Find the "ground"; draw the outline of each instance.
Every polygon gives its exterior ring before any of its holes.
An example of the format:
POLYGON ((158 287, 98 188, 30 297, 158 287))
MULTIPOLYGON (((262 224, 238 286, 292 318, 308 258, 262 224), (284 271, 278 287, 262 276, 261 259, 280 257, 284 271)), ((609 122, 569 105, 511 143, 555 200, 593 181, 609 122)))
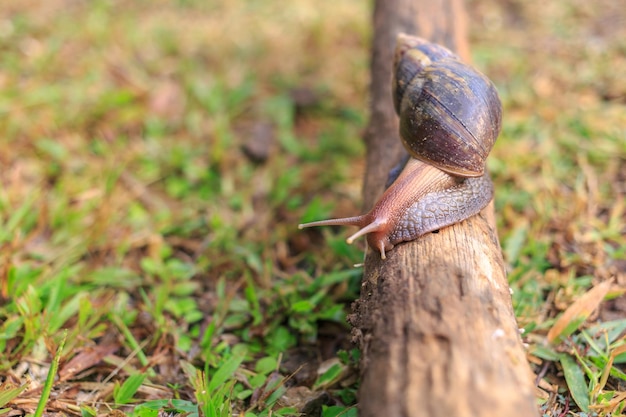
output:
MULTIPOLYGON (((355 415, 358 351, 350 342, 346 316, 358 295, 364 242, 346 245, 347 229, 298 231, 298 222, 359 213, 364 165, 362 135, 368 116, 370 13, 367 3, 350 0, 322 2, 152 0, 122 1, 4 1, 0 6, 0 349, 0 408, 8 416, 53 414, 96 415, 111 412, 153 416, 160 412, 214 415, 291 416, 300 411, 324 416, 355 415)), ((495 184, 498 229, 509 272, 515 310, 538 382, 538 400, 545 415, 621 415, 626 399, 624 360, 626 254, 626 8, 614 1, 472 0, 468 4, 473 63, 495 82, 504 104, 504 129, 487 163, 495 184)))

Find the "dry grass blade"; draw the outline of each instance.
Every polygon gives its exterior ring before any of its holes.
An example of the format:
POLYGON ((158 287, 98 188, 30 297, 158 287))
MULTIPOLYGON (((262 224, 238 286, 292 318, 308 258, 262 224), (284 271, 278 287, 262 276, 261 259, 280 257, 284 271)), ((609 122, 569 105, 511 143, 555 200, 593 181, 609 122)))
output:
POLYGON ((626 345, 622 345, 614 349, 611 353, 608 362, 604 368, 600 380, 599 384, 595 387, 594 391, 594 395, 596 395, 602 390, 603 390, 608 380, 616 356, 626 352, 626 345))
POLYGON ((612 282, 609 280, 598 284, 571 305, 554 324, 548 333, 547 338, 548 342, 552 344, 560 342, 564 338, 568 336, 576 330, 590 315, 600 304, 611 288, 612 282))

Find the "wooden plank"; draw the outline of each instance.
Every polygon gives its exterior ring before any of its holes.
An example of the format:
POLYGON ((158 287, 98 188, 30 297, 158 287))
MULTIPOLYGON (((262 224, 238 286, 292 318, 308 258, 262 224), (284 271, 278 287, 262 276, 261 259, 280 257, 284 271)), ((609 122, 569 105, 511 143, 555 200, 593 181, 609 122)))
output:
MULTIPOLYGON (((361 298, 356 302, 351 320, 354 327, 353 335, 363 350, 361 386, 359 392, 360 416, 456 416, 538 416, 534 395, 533 379, 518 332, 494 221, 492 203, 481 214, 415 241, 399 245, 387 254, 388 259, 383 261, 378 253, 368 249, 361 298)), ((367 170, 364 182, 364 207, 367 211, 382 192, 390 169, 400 160, 404 152, 397 134, 397 119, 391 100, 391 68, 396 37, 399 32, 415 34, 448 47, 467 59, 468 55, 463 5, 461 0, 412 1, 406 0, 378 0, 375 7, 372 57, 371 118, 365 136, 367 147, 367 170)))

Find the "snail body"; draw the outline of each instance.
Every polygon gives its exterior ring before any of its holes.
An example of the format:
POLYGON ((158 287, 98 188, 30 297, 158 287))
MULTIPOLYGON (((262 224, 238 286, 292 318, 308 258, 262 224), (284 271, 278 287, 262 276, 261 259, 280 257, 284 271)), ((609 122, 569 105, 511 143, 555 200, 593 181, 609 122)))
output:
POLYGON ((349 244, 362 235, 367 235, 368 244, 385 259, 386 253, 399 243, 415 239, 427 233, 462 221, 480 212, 493 198, 493 185, 485 169, 485 161, 500 131, 502 110, 496 89, 488 78, 459 59, 454 53, 443 47, 413 36, 399 35, 394 62, 394 78, 392 83, 394 107, 399 116, 400 136, 405 148, 411 157, 398 177, 367 214, 354 217, 318 221, 299 225, 299 228, 332 225, 357 225, 361 229, 347 239, 349 244))

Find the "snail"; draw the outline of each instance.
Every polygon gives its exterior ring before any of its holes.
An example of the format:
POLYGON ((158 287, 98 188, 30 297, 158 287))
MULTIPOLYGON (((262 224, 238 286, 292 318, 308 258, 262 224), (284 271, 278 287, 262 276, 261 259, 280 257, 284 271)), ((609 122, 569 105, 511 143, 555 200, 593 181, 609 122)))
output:
POLYGON ((399 118, 399 129, 401 140, 410 157, 402 171, 369 212, 360 216, 311 222, 299 225, 300 229, 313 226, 346 225, 360 226, 360 230, 347 239, 349 243, 366 234, 369 246, 380 253, 382 259, 386 259, 386 253, 399 243, 416 239, 425 234, 462 221, 480 212, 492 199, 494 190, 490 177, 485 171, 486 159, 496 140, 501 128, 502 106, 495 87, 489 79, 471 66, 462 62, 458 56, 446 48, 417 37, 401 34, 397 38, 392 85, 394 106, 399 118))

